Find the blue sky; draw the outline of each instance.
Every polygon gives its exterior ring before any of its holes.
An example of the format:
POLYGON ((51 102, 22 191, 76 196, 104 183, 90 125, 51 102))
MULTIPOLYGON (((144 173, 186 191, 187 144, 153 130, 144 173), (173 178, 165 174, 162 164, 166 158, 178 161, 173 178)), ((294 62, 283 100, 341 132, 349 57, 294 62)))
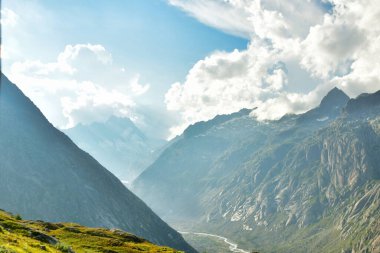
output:
MULTIPOLYGON (((137 0, 119 1, 115 0, 101 1, 87 1, 67 0, 63 1, 47 0, 4 0, 2 9, 11 11, 17 17, 13 25, 5 25, 3 42, 5 51, 8 56, 3 59, 3 71, 25 91, 52 122, 59 127, 65 127, 65 121, 61 116, 60 108, 56 106, 52 108, 46 98, 38 96, 31 91, 31 84, 12 75, 10 68, 15 62, 36 61, 46 63, 55 61, 59 53, 63 51, 66 45, 90 44, 95 45, 102 45, 112 56, 113 65, 124 69, 129 77, 138 74, 140 83, 149 83, 150 90, 143 95, 133 99, 138 105, 134 109, 144 114, 151 113, 159 107, 161 116, 168 122, 160 123, 155 120, 156 124, 163 124, 161 132, 176 118, 169 112, 165 112, 164 96, 172 83, 184 80, 189 69, 199 60, 217 50, 230 51, 236 49, 243 49, 247 47, 248 39, 230 35, 202 23, 191 17, 186 13, 162 0, 137 0)), ((106 80, 99 85, 105 86, 109 85, 106 80)), ((146 114, 139 117, 150 118, 146 114)), ((108 82, 113 83, 112 77, 108 82)))
POLYGON ((74 1, 41 1, 48 3, 44 6, 54 13, 57 24, 56 29, 58 40, 56 44, 60 44, 60 50, 67 44, 78 44, 82 43, 101 44, 111 52, 115 61, 126 66, 133 72, 139 72, 144 79, 166 85, 172 82, 183 79, 187 72, 196 61, 215 50, 225 50, 229 51, 236 48, 241 49, 247 46, 248 40, 231 36, 201 23, 162 0, 94 1, 74 1))
MULTIPOLYGON (((32 21, 28 27, 17 33, 17 39, 21 55, 15 59, 31 59, 45 61, 53 61, 67 44, 101 44, 112 54, 114 62, 118 65, 123 66, 131 73, 139 73, 142 82, 149 82, 154 93, 149 99, 158 99, 163 100, 163 95, 173 82, 183 80, 191 66, 205 56, 216 50, 229 50, 246 48, 249 40, 229 35, 223 32, 205 25, 190 17, 185 13, 162 0, 137 0, 119 1, 115 0, 101 1, 87 1, 67 0, 63 1, 47 0, 4 0, 2 8, 9 8, 27 22, 32 21), (33 17, 40 14, 40 18, 33 17)), ((5 59, 5 68, 9 65, 5 59)))
POLYGON ((380 89, 380 32, 378 28, 380 8, 376 0, 290 0, 285 2, 276 0, 106 0, 79 1, 75 0, 2 0, 2 52, 3 70, 35 103, 53 124, 62 128, 72 127, 79 123, 87 123, 106 120, 111 115, 131 118, 143 130, 160 137, 173 137, 190 124, 241 109, 259 107, 251 115, 259 120, 275 120, 287 113, 301 113, 317 105, 322 97, 334 86, 341 88, 352 98, 363 92, 373 92, 380 89))

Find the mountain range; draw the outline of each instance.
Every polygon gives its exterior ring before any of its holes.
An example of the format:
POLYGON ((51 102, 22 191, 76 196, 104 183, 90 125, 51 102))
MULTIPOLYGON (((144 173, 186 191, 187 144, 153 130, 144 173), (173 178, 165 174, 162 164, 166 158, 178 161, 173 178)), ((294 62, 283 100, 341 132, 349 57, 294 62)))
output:
POLYGON ((0 208, 18 214, 27 219, 44 220, 51 222, 73 222, 92 227, 119 228, 147 239, 153 243, 161 245, 165 245, 188 252, 196 252, 191 246, 186 243, 180 234, 166 224, 142 201, 131 192, 112 174, 87 153, 78 148, 66 135, 53 127, 34 104, 12 83, 1 73, 0 101, 0 208))
POLYGON ((230 115, 218 116, 209 121, 194 124, 172 142, 161 154, 135 181, 132 189, 165 220, 182 231, 203 232, 217 234, 233 239, 240 247, 265 252, 380 252, 380 91, 373 94, 364 94, 352 100, 343 91, 334 88, 322 100, 318 107, 299 115, 286 115, 277 121, 259 121, 250 115, 251 110, 246 109, 230 115))
POLYGON ((121 180, 127 184, 133 181, 144 169, 150 165, 159 154, 159 150, 166 142, 163 140, 152 138, 147 136, 128 118, 121 118, 112 116, 105 122, 95 122, 87 125, 79 124, 72 128, 63 130, 80 148, 86 151, 121 180))

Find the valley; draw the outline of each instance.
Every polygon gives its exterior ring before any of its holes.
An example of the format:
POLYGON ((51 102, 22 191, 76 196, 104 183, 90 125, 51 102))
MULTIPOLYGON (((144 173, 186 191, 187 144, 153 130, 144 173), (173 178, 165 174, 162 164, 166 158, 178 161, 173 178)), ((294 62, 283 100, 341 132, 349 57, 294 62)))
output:
POLYGON ((246 253, 248 249, 260 252, 302 252, 320 249, 324 252, 376 252, 380 246, 380 211, 380 173, 378 165, 380 161, 380 92, 362 95, 355 99, 351 99, 339 89, 333 89, 323 98, 319 106, 303 114, 297 115, 287 115, 278 121, 261 122, 250 116, 252 110, 244 109, 229 115, 220 115, 209 121, 194 124, 163 148, 157 158, 131 185, 135 195, 93 158, 81 150, 65 135, 53 127, 33 104, 15 86, 2 76, 0 115, 0 129, 3 136, 0 140, 1 154, 0 188, 5 194, 0 195, 2 207, 30 219, 41 219, 51 222, 77 222, 85 225, 130 231, 158 245, 165 245, 188 252, 227 252, 246 253), (182 235, 166 224, 164 220, 181 231, 182 235), (137 196, 150 206, 145 205, 137 196))
POLYGON ((119 118, 114 116, 109 118, 106 122, 96 122, 91 124, 85 125, 80 124, 73 128, 65 129, 64 133, 68 135, 80 148, 88 152, 100 163, 115 175, 124 183, 129 186, 138 175, 148 166, 152 163, 159 154, 161 148, 165 145, 166 141, 146 136, 140 129, 139 130, 129 118, 119 118))
POLYGON ((238 248, 238 245, 232 242, 228 239, 224 237, 217 235, 199 232, 179 232, 184 236, 185 240, 195 247, 199 252, 207 252, 230 253, 230 252, 237 253, 249 253, 251 252, 238 248))
POLYGON ((110 0, 79 1, 75 0, 0 0, 0 253, 283 253, 380 253, 380 0, 110 0))

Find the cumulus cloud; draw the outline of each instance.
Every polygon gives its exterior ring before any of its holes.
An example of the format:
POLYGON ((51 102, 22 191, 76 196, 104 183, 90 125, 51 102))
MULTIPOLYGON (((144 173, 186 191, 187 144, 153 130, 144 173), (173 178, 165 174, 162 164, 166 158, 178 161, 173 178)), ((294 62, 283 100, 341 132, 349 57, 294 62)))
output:
POLYGON ((308 36, 303 42, 304 48, 304 56, 301 63, 306 68, 313 74, 325 78, 329 77, 329 74, 334 75, 338 72, 344 73, 347 72, 350 65, 350 61, 355 58, 357 53, 356 50, 360 48, 365 41, 365 33, 357 29, 358 28, 346 24, 340 25, 327 21, 327 23, 313 27, 312 27, 308 36), (315 52, 319 52, 316 56, 315 52))
POLYGON ((79 123, 89 123, 95 121, 103 121, 112 115, 131 117, 133 116, 133 110, 136 105, 135 98, 147 92, 150 85, 143 85, 139 83, 139 75, 130 76, 126 74, 125 69, 114 65, 112 60, 112 56, 102 45, 84 44, 79 44, 75 45, 67 45, 62 52, 58 54, 56 61, 52 62, 42 62, 38 60, 31 60, 12 63, 10 74, 10 79, 19 85, 22 90, 41 108, 48 119, 56 125, 63 128, 72 127, 79 123))
POLYGON ((38 60, 29 60, 21 62, 15 62, 11 67, 13 72, 20 73, 31 76, 52 76, 56 77, 63 76, 72 76, 83 79, 88 79, 94 76, 94 73, 105 72, 104 70, 109 71, 112 61, 112 56, 102 45, 82 44, 78 44, 76 45, 67 45, 63 52, 59 53, 56 62, 44 63, 38 60))
POLYGON ((277 119, 287 113, 301 113, 317 105, 321 98, 334 86, 340 87, 352 97, 364 92, 373 92, 380 89, 380 68, 379 63, 380 43, 380 28, 377 24, 380 19, 380 7, 375 0, 346 0, 312 1, 294 0, 285 2, 274 0, 263 1, 257 0, 214 0, 210 1, 184 0, 171 0, 170 3, 179 7, 204 23, 227 32, 232 28, 230 18, 235 15, 241 17, 246 21, 233 23, 238 28, 230 34, 238 34, 244 31, 249 31, 250 44, 245 50, 229 52, 216 52, 197 62, 189 71, 184 82, 173 84, 164 98, 168 109, 179 112, 182 118, 182 123, 172 128, 172 134, 178 134, 188 125, 198 121, 210 119, 217 114, 230 113, 245 107, 258 107, 253 114, 260 120, 277 119), (223 16, 219 13, 223 9, 228 9, 228 14, 223 16), (207 11, 207 20, 203 17, 207 11))
POLYGON ((63 110, 63 115, 67 118, 68 122, 67 126, 71 127, 80 122, 84 123, 96 121, 103 121, 113 115, 131 117, 131 108, 136 105, 128 96, 116 90, 108 90, 89 81, 86 81, 79 84, 77 89, 75 91, 77 96, 64 96, 60 99, 63 110))
POLYGON ((257 102, 271 98, 275 96, 288 84, 287 69, 282 61, 289 58, 286 54, 276 54, 270 49, 264 46, 255 48, 253 43, 248 50, 240 51, 236 50, 230 53, 224 52, 217 52, 196 63, 189 72, 184 83, 176 83, 171 86, 165 97, 165 101, 169 110, 179 111, 183 120, 181 127, 175 126, 171 132, 180 131, 189 124, 203 120, 207 120, 213 117, 217 114, 231 113, 244 108, 252 108, 256 106, 257 102))

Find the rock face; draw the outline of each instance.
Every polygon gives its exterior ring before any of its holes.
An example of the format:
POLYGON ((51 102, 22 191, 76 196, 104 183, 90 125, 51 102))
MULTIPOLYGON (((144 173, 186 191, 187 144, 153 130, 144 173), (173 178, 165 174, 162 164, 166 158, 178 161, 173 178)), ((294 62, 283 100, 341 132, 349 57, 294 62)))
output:
POLYGON ((161 156, 134 182, 134 191, 168 221, 179 227, 221 234, 234 239, 244 247, 270 252, 375 252, 379 249, 380 223, 380 112, 378 93, 368 94, 351 100, 340 90, 334 89, 326 95, 318 107, 301 115, 288 115, 277 121, 269 122, 259 122, 245 114, 222 122, 209 121, 207 130, 191 136, 183 135, 164 151, 161 156))
POLYGON ((119 228, 143 237, 157 244, 166 245, 189 252, 195 252, 175 230, 171 228, 156 215, 138 198, 132 193, 114 176, 89 155, 80 149, 64 134, 56 129, 49 123, 38 109, 22 92, 1 73, 0 108, 0 207, 29 219, 37 219, 55 222, 76 222, 87 226, 98 227, 119 228))
POLYGON ((105 122, 97 122, 87 125, 80 124, 71 129, 63 130, 79 147, 87 152, 124 182, 132 182, 144 169, 150 165, 159 154, 158 149, 165 144, 165 141, 148 137, 138 129, 130 119, 126 118, 119 118, 113 116, 105 122))

